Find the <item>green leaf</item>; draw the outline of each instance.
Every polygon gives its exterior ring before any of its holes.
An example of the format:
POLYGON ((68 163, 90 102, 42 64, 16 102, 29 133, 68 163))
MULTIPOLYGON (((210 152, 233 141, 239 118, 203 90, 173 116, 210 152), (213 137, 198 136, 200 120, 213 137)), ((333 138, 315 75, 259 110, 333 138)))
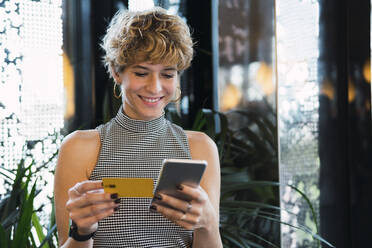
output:
POLYGON ((228 126, 228 121, 225 115, 219 112, 215 111, 216 114, 217 112, 220 122, 220 126, 221 130, 220 133, 217 138, 219 140, 215 140, 218 145, 219 142, 219 156, 222 158, 225 152, 224 147, 228 140, 229 131, 228 126))
POLYGON ((326 244, 331 247, 335 247, 333 245, 321 237, 317 234, 312 232, 308 227, 302 225, 298 225, 296 226, 289 223, 278 220, 274 218, 271 218, 267 216, 262 216, 258 215, 258 217, 259 217, 271 220, 277 222, 281 224, 286 225, 291 227, 302 231, 309 234, 314 238, 326 244))
POLYGON ((20 199, 23 192, 22 185, 22 180, 26 171, 23 167, 23 161, 21 161, 18 166, 17 170, 16 177, 14 181, 12 189, 9 200, 5 206, 1 216, 0 215, 0 219, 1 223, 8 217, 13 210, 17 208, 17 205, 20 199))
POLYGON ((33 235, 30 233, 29 237, 28 235, 30 242, 31 240, 31 244, 28 244, 28 247, 36 247, 36 243, 33 235))
MULTIPOLYGON (((9 175, 4 172, 0 171, 0 175, 2 175, 4 180, 5 180, 10 183, 12 183, 14 180, 14 178, 13 178, 9 175)), ((8 173, 10 173, 14 175, 11 176, 15 176, 14 173, 11 171, 4 168, 0 168, 0 169, 4 170, 8 173)))
POLYGON ((305 200, 307 203, 311 211, 312 215, 312 220, 314 221, 316 228, 317 233, 319 233, 318 224, 316 215, 315 210, 312 204, 311 203, 310 199, 307 197, 305 193, 300 190, 296 187, 292 185, 287 185, 290 187, 300 194, 305 200))
POLYGON ((274 139, 275 133, 271 133, 267 127, 266 123, 263 122, 259 120, 257 120, 256 124, 258 127, 260 131, 261 137, 262 137, 264 141, 266 141, 270 144, 273 149, 275 149, 277 145, 275 142, 275 137, 274 139))
POLYGON ((0 226, 0 247, 5 247, 3 248, 9 247, 9 241, 5 230, 1 224, 0 226))
POLYGON ((221 179, 221 183, 224 184, 231 182, 248 182, 250 179, 246 171, 241 171, 243 172, 233 173, 235 174, 226 175, 221 179))
POLYGON ((1 220, 3 219, 3 215, 6 216, 3 213, 5 212, 5 208, 8 203, 10 199, 10 195, 8 195, 10 194, 6 195, 1 199, 0 204, 0 223, 2 223, 1 220))
POLYGON ((257 207, 261 208, 277 210, 281 210, 281 208, 273 205, 257 202, 250 201, 246 201, 228 200, 224 200, 220 202, 220 206, 223 207, 227 207, 246 208, 253 208, 257 207))
POLYGON ((237 183, 221 187, 221 195, 222 197, 226 194, 234 192, 244 191, 258 186, 260 187, 267 186, 278 186, 281 184, 277 182, 265 181, 254 181, 250 180, 252 181, 240 182, 237 183))
POLYGON ((1 224, 6 230, 12 226, 13 225, 17 223, 19 216, 19 208, 16 209, 12 212, 11 212, 7 218, 5 218, 1 224))
MULTIPOLYGON (((254 237, 259 240, 267 244, 271 246, 269 247, 280 248, 271 242, 265 239, 260 236, 248 231, 245 233, 247 234, 254 237)), ((265 247, 249 240, 247 240, 249 244, 253 247, 260 248, 268 248, 266 247, 265 247)))
MULTIPOLYGON (((33 209, 33 201, 35 196, 36 186, 36 182, 35 182, 32 188, 30 195, 24 197, 26 198, 23 205, 21 207, 21 212, 19 221, 15 231, 14 240, 14 246, 15 248, 22 247, 22 245, 28 244, 28 238, 31 231, 31 225, 33 209)), ((27 182, 26 185, 27 187, 27 182)))
POLYGON ((206 121, 204 117, 204 115, 202 109, 198 111, 195 117, 194 124, 193 122, 192 130, 197 131, 201 131, 201 130, 204 125, 206 121))
MULTIPOLYGON (((270 247, 280 248, 278 246, 269 241, 254 233, 246 230, 247 229, 239 229, 238 227, 234 226, 229 226, 229 229, 235 230, 241 234, 241 236, 245 236, 243 234, 247 235, 252 236, 266 244, 270 245, 270 247)), ((260 245, 251 241, 248 241, 249 244, 254 247, 264 247, 260 245)))
MULTIPOLYGON (((32 215, 32 223, 36 231, 38 238, 38 239, 40 243, 45 239, 45 236, 43 232, 43 229, 35 212, 33 212, 32 215)), ((41 247, 44 248, 49 248, 49 247, 48 243, 41 247)))
POLYGON ((222 228, 221 231, 221 238, 223 238, 227 240, 236 246, 233 247, 244 248, 250 248, 250 246, 245 243, 243 239, 239 236, 227 230, 222 228))
POLYGON ((51 240, 53 235, 56 234, 57 227, 55 223, 48 232, 44 240, 43 240, 38 248, 42 248, 44 244, 50 240, 51 240))

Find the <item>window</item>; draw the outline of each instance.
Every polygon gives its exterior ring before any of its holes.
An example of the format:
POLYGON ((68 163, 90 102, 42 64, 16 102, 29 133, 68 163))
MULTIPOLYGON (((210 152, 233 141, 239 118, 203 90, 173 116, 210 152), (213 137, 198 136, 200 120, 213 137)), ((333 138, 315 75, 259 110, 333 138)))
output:
MULTIPOLYGON (((320 164, 318 149, 319 90, 318 85, 318 26, 319 12, 318 1, 276 1, 277 52, 278 88, 278 123, 279 149, 280 159, 279 163, 280 183, 285 184, 290 184, 302 190, 310 199, 317 212, 319 212, 319 190, 318 185, 320 164)), ((313 222, 311 212, 305 200, 288 186, 281 186, 280 192, 281 198, 281 207, 296 214, 291 216, 283 210, 281 217, 283 221, 296 225, 305 225, 311 228, 314 233, 317 231, 313 222)), ((303 232, 298 232, 286 225, 282 225, 282 247, 312 247, 317 244, 311 237, 303 232)))
MULTIPOLYGON (((39 167, 46 163, 43 175, 38 181, 40 186, 44 186, 42 192, 38 195, 35 208, 38 208, 45 199, 52 196, 52 189, 53 175, 50 171, 54 170, 55 164, 55 158, 48 163, 49 159, 56 153, 62 139, 60 132, 64 125, 65 104, 64 99, 62 44, 62 0, 42 0, 38 1, 24 0, 2 0, 0 4, 0 168, 15 169, 21 158, 27 157, 26 166, 32 158, 39 167)), ((47 204, 44 209, 47 214, 51 211, 51 204, 47 204)), ((0 194, 5 193, 6 188, 0 188, 0 194)))

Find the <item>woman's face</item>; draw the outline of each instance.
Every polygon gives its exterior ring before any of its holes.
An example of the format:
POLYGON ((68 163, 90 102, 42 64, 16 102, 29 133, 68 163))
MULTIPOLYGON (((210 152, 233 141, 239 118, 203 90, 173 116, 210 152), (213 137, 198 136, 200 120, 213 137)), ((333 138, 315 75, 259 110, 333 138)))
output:
POLYGON ((123 102, 124 112, 130 117, 134 119, 145 120, 150 120, 155 119, 161 116, 166 106, 174 97, 178 80, 178 74, 175 66, 168 66, 161 64, 152 64, 148 62, 145 62, 136 64, 126 67, 124 71, 113 76, 118 84, 120 84, 123 92, 123 102))

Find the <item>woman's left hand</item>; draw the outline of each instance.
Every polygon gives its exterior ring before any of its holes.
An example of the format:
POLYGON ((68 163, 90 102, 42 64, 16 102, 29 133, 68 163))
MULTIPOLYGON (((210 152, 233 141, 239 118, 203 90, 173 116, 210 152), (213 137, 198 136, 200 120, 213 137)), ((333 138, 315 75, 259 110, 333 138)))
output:
POLYGON ((152 202, 153 209, 160 213, 165 217, 172 221, 178 225, 188 230, 193 230, 201 228, 205 228, 209 227, 211 222, 216 221, 215 210, 209 200, 208 195, 199 185, 197 188, 190 187, 186 185, 179 185, 178 190, 189 197, 192 200, 188 202, 168 195, 160 192, 155 197, 156 201, 152 202), (173 208, 167 207, 159 204, 160 202, 165 203, 173 208))

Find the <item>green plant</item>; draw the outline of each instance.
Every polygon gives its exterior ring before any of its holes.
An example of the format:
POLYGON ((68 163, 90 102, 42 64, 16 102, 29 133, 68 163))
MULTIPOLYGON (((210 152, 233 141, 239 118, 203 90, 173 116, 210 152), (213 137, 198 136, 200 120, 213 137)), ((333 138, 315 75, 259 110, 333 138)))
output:
POLYGON ((22 159, 15 170, 0 168, 0 174, 7 185, 10 185, 10 189, 3 195, 0 196, 0 247, 8 247, 12 248, 25 247, 37 247, 37 240, 40 248, 51 248, 56 247, 51 239, 56 238, 56 225, 54 224, 49 227, 47 236, 44 233, 43 228, 37 215, 36 212, 43 209, 34 210, 34 200, 40 191, 36 190, 36 183, 37 181, 33 175, 39 171, 40 167, 33 171, 32 168, 36 166, 33 161, 25 167, 25 160, 22 159))
MULTIPOLYGON (((280 185, 278 181, 277 138, 277 132, 274 124, 275 118, 275 112, 264 110, 265 115, 260 112, 241 110, 232 111, 226 114, 202 108, 197 115, 192 130, 204 131, 216 142, 219 150, 221 165, 220 231, 224 247, 280 247, 280 225, 286 225, 309 234, 315 239, 326 244, 334 247, 321 237, 317 233, 313 233, 308 227, 301 225, 294 225, 281 221, 280 212, 284 211, 291 215, 296 215, 278 206, 280 201, 278 189, 280 185), (233 120, 240 125, 229 123, 228 119, 233 120), (218 120, 220 128, 216 129, 216 120, 218 120)), ((311 209, 311 216, 317 229, 316 214, 310 201, 304 193, 292 185, 287 185, 303 197, 311 209)))

